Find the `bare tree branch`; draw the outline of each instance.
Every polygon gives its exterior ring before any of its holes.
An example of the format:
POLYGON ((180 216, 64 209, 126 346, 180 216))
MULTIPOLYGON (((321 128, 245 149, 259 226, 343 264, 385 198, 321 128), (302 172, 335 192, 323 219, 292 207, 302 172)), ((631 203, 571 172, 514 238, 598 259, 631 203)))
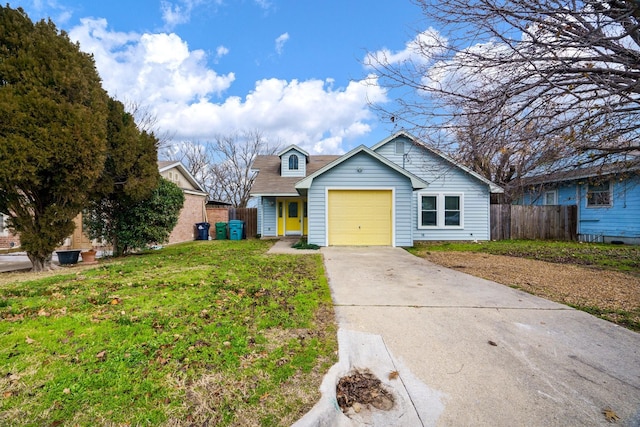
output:
POLYGON ((456 0, 444 2, 433 0, 414 0, 430 24, 437 23, 440 29, 419 33, 413 43, 411 54, 401 60, 391 55, 370 54, 365 63, 377 73, 380 83, 397 92, 395 109, 391 110, 376 106, 382 115, 409 129, 503 185, 534 171, 542 165, 555 164, 563 168, 605 163, 631 156, 640 160, 637 155, 640 148, 640 2, 629 0, 456 0))
POLYGON ((191 173, 203 184, 211 199, 230 203, 235 207, 246 207, 250 197, 250 190, 256 175, 251 172, 251 165, 256 155, 261 154, 275 154, 280 147, 279 143, 272 144, 258 129, 250 131, 239 131, 229 134, 216 135, 213 141, 204 143, 183 143, 179 149, 180 159, 191 173))

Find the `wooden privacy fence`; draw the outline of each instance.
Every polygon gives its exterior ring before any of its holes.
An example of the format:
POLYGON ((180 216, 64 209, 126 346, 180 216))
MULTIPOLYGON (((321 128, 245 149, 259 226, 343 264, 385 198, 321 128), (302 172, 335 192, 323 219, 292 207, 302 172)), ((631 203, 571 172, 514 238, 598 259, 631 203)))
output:
POLYGON ((573 205, 567 206, 554 205, 542 206, 531 206, 500 204, 491 205, 491 240, 528 239, 559 240, 577 240, 577 206, 573 205))
POLYGON ((228 208, 228 216, 229 220, 240 220, 244 221, 245 233, 247 238, 253 238, 257 237, 257 208, 228 208))

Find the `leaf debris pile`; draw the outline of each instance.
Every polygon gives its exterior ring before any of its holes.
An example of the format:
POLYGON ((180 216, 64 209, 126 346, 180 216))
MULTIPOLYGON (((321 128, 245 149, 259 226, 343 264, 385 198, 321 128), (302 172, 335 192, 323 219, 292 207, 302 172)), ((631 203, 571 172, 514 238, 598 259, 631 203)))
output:
POLYGON ((361 407, 367 407, 372 406, 377 409, 387 411, 393 408, 395 402, 392 394, 386 390, 379 379, 368 370, 357 370, 351 374, 340 378, 336 387, 336 395, 338 404, 345 415, 351 407, 358 413, 361 407))

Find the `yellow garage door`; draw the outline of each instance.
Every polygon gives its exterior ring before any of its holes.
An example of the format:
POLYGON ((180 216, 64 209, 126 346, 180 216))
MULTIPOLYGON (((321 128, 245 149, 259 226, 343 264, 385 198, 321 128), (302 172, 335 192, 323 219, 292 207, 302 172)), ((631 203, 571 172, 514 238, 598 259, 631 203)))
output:
POLYGON ((392 244, 392 190, 329 190, 328 197, 328 245, 354 245, 371 246, 375 245, 384 246, 392 244))

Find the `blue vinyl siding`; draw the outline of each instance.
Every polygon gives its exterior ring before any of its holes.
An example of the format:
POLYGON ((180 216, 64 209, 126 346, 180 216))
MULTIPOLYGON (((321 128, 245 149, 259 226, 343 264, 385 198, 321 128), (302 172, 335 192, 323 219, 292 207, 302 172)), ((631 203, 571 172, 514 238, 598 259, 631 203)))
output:
POLYGON ((262 236, 277 236, 276 208, 275 197, 262 197, 258 210, 258 230, 262 232, 262 236))
POLYGON ((301 178, 306 176, 306 156, 302 153, 292 148, 281 156, 281 176, 284 177, 301 177, 301 178), (289 157, 292 155, 296 155, 298 158, 298 170, 289 170, 289 157))
POLYGON ((327 189, 384 189, 395 188, 394 208, 395 212, 395 226, 394 233, 396 246, 411 246, 411 214, 410 210, 412 193, 410 180, 406 177, 385 165, 368 154, 362 152, 357 154, 314 179, 308 194, 308 242, 322 246, 326 246, 326 205, 327 189))
POLYGON ((640 237, 640 178, 635 177, 621 181, 612 181, 612 202, 610 207, 587 207, 587 184, 578 185, 578 192, 580 196, 580 203, 578 229, 578 234, 591 234, 615 237, 627 237, 636 238, 640 237))
POLYGON ((490 240, 490 195, 488 185, 454 165, 418 145, 413 144, 410 140, 400 137, 378 148, 376 152, 421 178, 430 184, 427 188, 415 191, 412 197, 410 213, 411 217, 409 225, 414 240, 490 240), (448 228, 426 229, 418 228, 418 193, 443 194, 463 194, 463 228, 448 228), (404 140, 404 154, 396 152, 396 144, 397 140, 404 140))

